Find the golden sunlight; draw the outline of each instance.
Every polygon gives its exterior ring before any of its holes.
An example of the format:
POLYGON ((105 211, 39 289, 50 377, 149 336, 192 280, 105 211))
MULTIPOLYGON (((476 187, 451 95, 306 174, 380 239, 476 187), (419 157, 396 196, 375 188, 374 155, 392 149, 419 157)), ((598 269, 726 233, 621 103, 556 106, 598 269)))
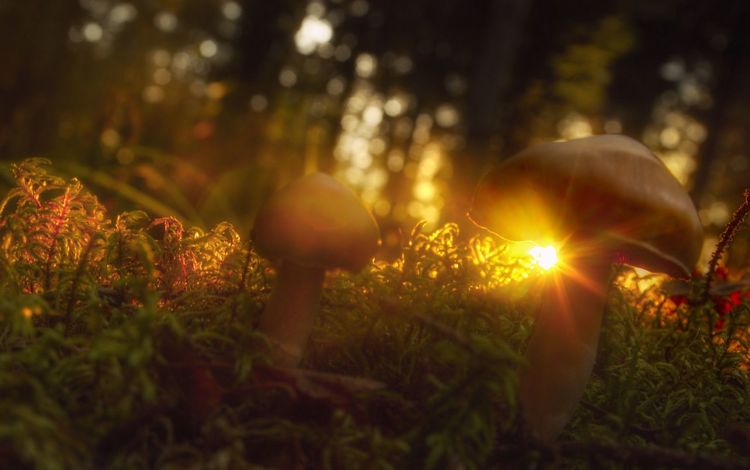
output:
POLYGON ((533 258, 533 263, 545 270, 551 270, 559 261, 556 248, 550 244, 546 246, 535 246, 529 249, 528 253, 533 258))

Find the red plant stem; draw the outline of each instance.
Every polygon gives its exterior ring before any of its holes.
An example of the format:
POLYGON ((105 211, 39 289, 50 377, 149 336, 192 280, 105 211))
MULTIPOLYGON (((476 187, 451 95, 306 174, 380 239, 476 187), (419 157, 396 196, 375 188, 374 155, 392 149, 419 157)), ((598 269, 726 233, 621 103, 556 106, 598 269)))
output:
POLYGON ((744 202, 735 212, 730 221, 725 227, 720 236, 720 238, 711 256, 705 278, 704 287, 701 298, 701 303, 707 303, 710 298, 710 291, 718 264, 725 249, 733 239, 739 227, 750 211, 750 187, 744 190, 744 202))
MULTIPOLYGON (((19 187, 22 188, 29 198, 34 201, 35 205, 36 205, 37 209, 42 209, 42 204, 40 198, 41 191, 38 193, 36 193, 32 190, 30 190, 27 184, 19 184, 19 187)), ((23 182, 29 182, 27 180, 23 182)))
POLYGON ((51 275, 52 263, 55 255, 58 239, 63 228, 67 221, 70 205, 70 189, 68 188, 63 198, 62 204, 60 207, 59 214, 53 218, 54 222, 45 267, 45 273, 44 290, 49 290, 51 282, 51 275))

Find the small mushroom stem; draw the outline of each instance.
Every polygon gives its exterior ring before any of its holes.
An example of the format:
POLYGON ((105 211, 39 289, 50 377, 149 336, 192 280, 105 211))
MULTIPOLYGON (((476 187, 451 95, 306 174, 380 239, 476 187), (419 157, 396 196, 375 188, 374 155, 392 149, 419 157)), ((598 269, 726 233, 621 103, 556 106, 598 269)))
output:
POLYGON ((265 310, 261 316, 259 328, 269 339, 271 343, 270 358, 274 365, 285 367, 296 367, 301 360, 315 321, 319 304, 325 272, 323 269, 306 267, 287 261, 283 261, 278 268, 277 281, 265 310))
POLYGON ((610 265, 606 263, 596 262, 585 262, 576 264, 574 274, 553 273, 553 277, 545 281, 532 335, 526 351, 527 367, 520 373, 520 398, 524 419, 532 435, 541 441, 548 442, 554 441, 571 417, 583 394, 595 361, 602 318, 606 300, 610 265))

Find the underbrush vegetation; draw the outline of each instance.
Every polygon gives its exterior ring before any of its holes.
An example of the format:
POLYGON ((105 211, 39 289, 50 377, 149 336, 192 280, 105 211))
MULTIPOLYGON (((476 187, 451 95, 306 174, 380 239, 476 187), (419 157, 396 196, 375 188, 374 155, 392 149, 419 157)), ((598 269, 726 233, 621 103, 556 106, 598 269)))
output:
MULTIPOLYGON (((228 223, 204 230, 184 226, 177 218, 152 218, 140 210, 112 216, 80 182, 52 176, 45 160, 31 159, 11 167, 18 186, 0 203, 0 462, 2 468, 404 468, 527 468, 536 460, 573 468, 661 465, 665 467, 724 468, 750 467, 750 378, 748 371, 748 304, 739 301, 723 314, 710 302, 677 302, 663 284, 619 267, 614 278, 595 371, 581 405, 557 446, 546 446, 529 439, 524 432, 516 401, 517 373, 533 323, 531 314, 542 273, 528 258, 513 256, 507 246, 486 235, 463 239, 454 224, 426 234, 417 226, 395 262, 375 262, 359 275, 329 274, 318 320, 302 369, 274 369, 265 358, 267 340, 254 329, 274 281, 274 271, 228 223)), ((681 289, 698 291, 701 279, 681 289)))

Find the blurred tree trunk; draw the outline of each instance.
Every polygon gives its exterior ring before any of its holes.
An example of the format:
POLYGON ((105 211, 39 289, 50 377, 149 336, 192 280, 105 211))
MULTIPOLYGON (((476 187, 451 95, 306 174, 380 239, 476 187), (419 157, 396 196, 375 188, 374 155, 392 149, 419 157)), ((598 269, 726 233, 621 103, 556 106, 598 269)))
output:
POLYGON ((511 88, 514 69, 521 50, 526 26, 533 0, 491 0, 490 17, 487 22, 473 75, 470 79, 466 110, 467 126, 467 145, 460 155, 455 155, 454 165, 461 170, 456 172, 452 183, 454 196, 446 209, 446 217, 451 220, 465 220, 464 216, 470 205, 474 186, 490 164, 496 159, 495 153, 500 149, 496 144, 500 134, 500 125, 508 116, 510 109, 508 94, 511 88))
POLYGON ((692 189, 693 200, 699 205, 709 187, 712 169, 722 150, 722 136, 728 125, 734 98, 738 95, 741 88, 746 85, 748 68, 748 47, 750 47, 750 2, 742 1, 735 3, 736 11, 733 24, 730 31, 727 45, 715 67, 712 92, 713 104, 705 122, 707 131, 707 136, 700 148, 692 189))
POLYGON ((500 123, 509 110, 503 105, 512 82, 513 71, 520 51, 526 26, 533 0, 493 0, 491 4, 490 15, 484 37, 483 48, 479 55, 473 77, 471 81, 467 107, 468 132, 469 146, 479 150, 487 146, 492 137, 497 135, 500 123))
POLYGON ((278 66, 289 54, 290 49, 294 46, 289 40, 289 32, 280 26, 284 18, 288 20, 302 15, 301 6, 285 0, 247 2, 246 12, 241 18, 242 24, 241 35, 236 44, 239 50, 237 63, 233 65, 226 71, 236 73, 244 79, 254 83, 264 90, 273 90, 277 83, 278 66))
POLYGON ((22 2, 13 2, 0 8, 0 54, 3 63, 0 69, 0 157, 19 158, 27 154, 44 152, 56 129, 57 107, 52 104, 57 100, 65 80, 66 68, 70 60, 68 35, 71 27, 80 16, 81 8, 76 0, 53 1, 43 0, 27 0, 22 2))

